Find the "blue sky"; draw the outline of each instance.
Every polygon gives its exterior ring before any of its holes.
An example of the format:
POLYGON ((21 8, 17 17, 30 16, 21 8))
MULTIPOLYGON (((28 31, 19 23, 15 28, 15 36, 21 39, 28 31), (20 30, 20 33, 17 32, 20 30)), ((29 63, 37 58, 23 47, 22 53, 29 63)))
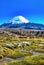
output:
POLYGON ((23 16, 30 20, 32 22, 37 23, 44 24, 44 0, 0 0, 0 24, 1 24, 8 21, 10 19, 16 16, 22 15, 23 16))

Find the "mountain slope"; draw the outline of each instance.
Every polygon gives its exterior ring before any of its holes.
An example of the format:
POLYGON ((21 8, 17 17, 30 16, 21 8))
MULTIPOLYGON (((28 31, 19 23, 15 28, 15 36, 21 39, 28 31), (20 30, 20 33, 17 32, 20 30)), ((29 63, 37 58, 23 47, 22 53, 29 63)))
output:
POLYGON ((40 30, 44 30, 44 25, 40 24, 33 23, 29 22, 30 21, 21 16, 18 16, 14 18, 9 21, 9 23, 5 23, 0 26, 0 28, 13 28, 26 29, 31 29, 40 30))
POLYGON ((20 23, 29 23, 29 20, 28 20, 22 16, 17 16, 15 17, 9 21, 13 23, 11 24, 17 23, 15 24, 20 23))

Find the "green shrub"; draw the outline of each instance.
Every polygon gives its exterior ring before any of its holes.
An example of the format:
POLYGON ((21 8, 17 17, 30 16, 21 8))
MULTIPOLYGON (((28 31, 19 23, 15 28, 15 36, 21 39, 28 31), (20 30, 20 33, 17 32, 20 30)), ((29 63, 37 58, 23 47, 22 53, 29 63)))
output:
POLYGON ((43 56, 38 55, 34 55, 32 56, 28 56, 23 60, 26 62, 30 64, 31 65, 44 65, 44 61, 43 56), (40 62, 40 60, 41 60, 41 61, 40 62), (42 64, 42 62, 43 62, 43 63, 42 64))

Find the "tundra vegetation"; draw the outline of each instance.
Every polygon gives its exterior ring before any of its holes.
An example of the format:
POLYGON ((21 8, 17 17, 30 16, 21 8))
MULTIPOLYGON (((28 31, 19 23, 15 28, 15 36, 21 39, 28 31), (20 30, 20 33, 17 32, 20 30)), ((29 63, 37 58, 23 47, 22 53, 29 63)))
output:
MULTIPOLYGON (((2 32, 0 32, 0 65, 10 65, 11 64, 11 65, 44 65, 44 38, 43 37, 40 37, 38 38, 38 37, 34 37, 34 38, 32 37, 32 38, 27 37, 27 38, 24 37, 24 38, 20 37, 18 35, 14 36, 15 35, 13 31, 13 34, 9 32, 9 35, 8 32, 5 32, 5 31, 2 33, 2 32), (18 36, 17 38, 16 36, 18 36), (2 35, 4 35, 2 36, 2 35), (3 36, 5 36, 3 37, 3 36), (14 34, 14 35, 13 34, 14 34)), ((23 31, 22 34, 23 34, 23 31)), ((17 32, 17 33, 19 33, 17 32)))

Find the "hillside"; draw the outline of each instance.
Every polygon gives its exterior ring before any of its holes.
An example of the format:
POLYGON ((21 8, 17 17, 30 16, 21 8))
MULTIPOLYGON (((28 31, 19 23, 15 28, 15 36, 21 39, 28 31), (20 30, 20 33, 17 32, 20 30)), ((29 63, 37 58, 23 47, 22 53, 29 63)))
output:
POLYGON ((22 38, 36 38, 37 36, 37 38, 41 37, 44 38, 44 30, 27 30, 15 29, 3 29, 1 30, 0 31, 0 37, 5 37, 9 38, 7 37, 11 38, 13 37, 22 38))

